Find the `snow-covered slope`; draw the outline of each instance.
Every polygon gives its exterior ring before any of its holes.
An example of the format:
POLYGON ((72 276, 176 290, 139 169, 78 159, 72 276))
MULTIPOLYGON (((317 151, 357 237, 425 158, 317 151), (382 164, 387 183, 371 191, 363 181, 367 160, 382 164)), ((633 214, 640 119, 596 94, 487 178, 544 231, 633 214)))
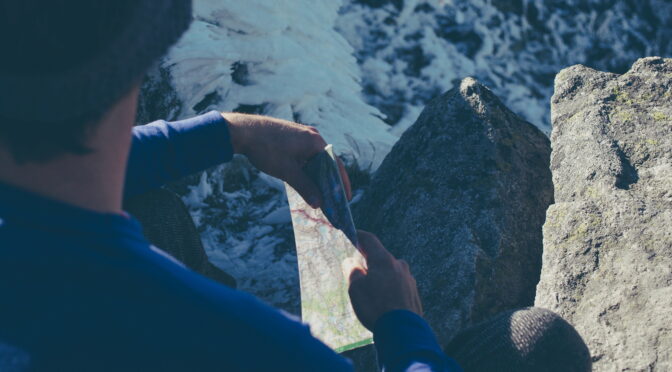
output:
MULTIPOLYGON (((637 58, 648 55, 672 56, 672 2, 666 0, 221 0, 194 0, 194 24, 153 73, 143 88, 140 115, 144 120, 160 118, 177 119, 214 109, 267 114, 315 125, 335 148, 365 168, 377 166, 396 139, 416 118, 426 101, 449 89, 464 76, 475 76, 494 90, 510 108, 547 132, 550 128, 549 102, 554 74, 567 65, 582 63, 603 70, 622 72, 637 58)), ((195 177, 179 188, 198 225, 210 260, 237 278, 241 288, 291 312, 298 312, 298 278, 292 232, 282 183, 252 169, 242 158, 195 177)))
POLYGON ((337 22, 338 29, 355 48, 362 71, 367 100, 386 114, 388 123, 398 125, 394 132, 400 132, 413 122, 426 102, 438 94, 451 88, 464 76, 474 76, 492 88, 510 108, 543 130, 550 131, 550 100, 553 78, 559 70, 570 65, 581 63, 598 69, 623 73, 638 58, 650 55, 672 56, 672 2, 663 0, 360 0, 345 5, 337 22))
POLYGON ((380 119, 381 113, 365 102, 361 93, 360 72, 350 45, 334 28, 341 1, 270 0, 196 0, 194 4, 194 22, 184 37, 170 52, 163 65, 170 68, 174 87, 183 104, 182 115, 192 115, 209 109, 245 111, 270 115, 316 126, 328 142, 332 143, 339 152, 358 159, 360 164, 377 166, 396 139, 388 131, 389 127, 380 119))
MULTIPOLYGON (((342 155, 366 169, 375 169, 396 140, 378 110, 366 102, 362 93, 360 69, 351 46, 334 28, 342 1, 282 0, 194 0, 194 24, 161 62, 144 87, 140 113, 147 121, 159 115, 172 119, 187 117, 214 109, 271 115, 315 126, 325 138, 342 155)), ((253 169, 241 158, 232 163, 207 172, 180 190, 199 227, 206 250, 212 262, 237 278, 240 287, 292 312, 298 312, 298 279, 294 246, 289 213, 282 183, 253 169)))

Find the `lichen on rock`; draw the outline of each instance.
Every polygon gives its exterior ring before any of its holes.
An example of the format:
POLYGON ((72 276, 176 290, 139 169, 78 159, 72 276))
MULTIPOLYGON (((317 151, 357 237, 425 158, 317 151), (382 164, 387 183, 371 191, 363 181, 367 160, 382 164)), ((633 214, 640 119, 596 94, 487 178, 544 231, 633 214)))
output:
POLYGON ((672 193, 672 105, 668 95, 672 88, 672 59, 653 57, 638 60, 627 73, 620 75, 601 72, 582 66, 574 66, 561 71, 556 77, 552 108, 553 125, 551 166, 555 191, 555 204, 549 208, 544 229, 543 269, 537 290, 536 305, 556 311, 575 326, 590 348, 596 371, 662 371, 672 369, 672 193))

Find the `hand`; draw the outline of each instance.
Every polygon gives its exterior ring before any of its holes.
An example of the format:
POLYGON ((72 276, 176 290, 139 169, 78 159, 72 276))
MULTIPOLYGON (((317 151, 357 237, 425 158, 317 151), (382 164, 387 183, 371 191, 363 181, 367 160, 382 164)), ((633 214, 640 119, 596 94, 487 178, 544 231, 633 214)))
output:
MULTIPOLYGON (((229 122, 229 130, 234 152, 245 155, 256 168, 270 175, 283 180, 295 189, 314 209, 322 206, 322 197, 318 187, 306 174, 303 167, 311 157, 323 150, 327 145, 316 128, 266 116, 231 113, 222 113, 223 117, 229 122)), ((347 198, 351 199, 350 182, 342 162, 337 159, 347 198)))
POLYGON ((421 303, 417 289, 416 281, 410 272, 408 264, 403 260, 396 259, 390 252, 385 249, 375 235, 359 230, 358 234, 359 248, 366 258, 367 268, 357 267, 351 270, 349 277, 349 295, 356 315, 360 321, 367 329, 372 330, 377 320, 388 311, 400 309, 409 310, 421 316, 423 312, 421 303))

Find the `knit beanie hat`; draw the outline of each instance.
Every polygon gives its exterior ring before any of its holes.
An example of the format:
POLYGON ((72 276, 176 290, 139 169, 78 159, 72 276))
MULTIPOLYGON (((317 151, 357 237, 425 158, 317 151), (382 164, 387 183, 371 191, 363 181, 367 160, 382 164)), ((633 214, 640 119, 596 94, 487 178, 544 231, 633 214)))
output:
POLYGON ((175 43, 191 22, 191 0, 0 0, 0 49, 3 55, 0 59, 0 120, 46 123, 61 122, 76 118, 95 119, 109 108, 140 80, 149 67, 175 43))

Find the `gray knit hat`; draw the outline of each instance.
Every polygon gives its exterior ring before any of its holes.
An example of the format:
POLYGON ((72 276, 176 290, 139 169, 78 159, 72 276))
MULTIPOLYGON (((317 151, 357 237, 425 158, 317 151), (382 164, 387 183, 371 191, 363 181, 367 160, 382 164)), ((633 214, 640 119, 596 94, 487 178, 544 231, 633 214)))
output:
MULTIPOLYGON (((121 17, 116 13, 108 16, 120 18, 109 20, 105 10, 115 6, 106 2, 122 0, 90 0, 86 5, 88 13, 77 14, 67 13, 73 19, 83 19, 83 24, 96 27, 96 19, 104 19, 107 25, 112 25, 117 30, 111 38, 100 43, 94 42, 95 52, 63 68, 40 68, 36 70, 18 67, 18 63, 0 63, 0 118, 25 122, 33 121, 42 123, 61 122, 75 118, 94 117, 101 114, 125 94, 144 74, 149 67, 175 43, 191 22, 191 0, 139 0, 125 1, 126 10, 121 17)), ((0 0, 0 13, 12 7, 23 6, 20 14, 30 14, 23 5, 16 5, 30 0, 0 0)), ((40 48, 40 45, 18 45, 14 43, 11 57, 20 63, 23 53, 27 53, 25 48, 40 48)), ((60 9, 78 2, 68 2, 49 0, 51 4, 43 1, 31 1, 35 7, 61 3, 60 9)), ((49 55, 45 55, 41 66, 49 66, 49 55)), ((8 19, 20 27, 21 20, 8 19)), ((78 31, 74 25, 73 29, 79 32, 87 32, 86 28, 78 31)), ((39 20, 31 19, 32 24, 39 24, 39 20)), ((6 45, 0 45, 1 50, 7 51, 6 45)))

